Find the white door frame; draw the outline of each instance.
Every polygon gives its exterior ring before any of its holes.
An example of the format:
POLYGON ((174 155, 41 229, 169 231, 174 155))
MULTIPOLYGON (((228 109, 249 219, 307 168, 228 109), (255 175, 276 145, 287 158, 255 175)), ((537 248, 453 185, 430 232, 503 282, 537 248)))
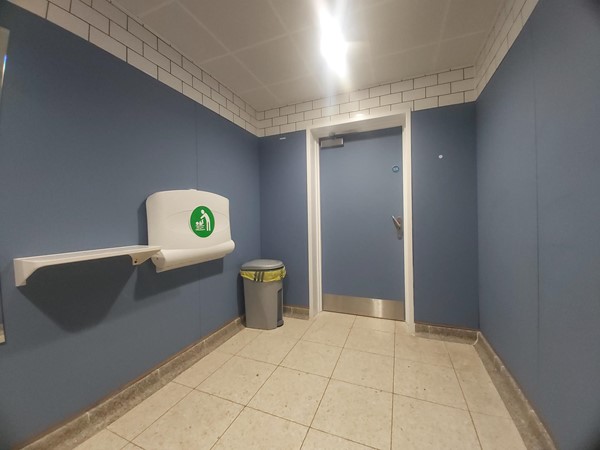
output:
POLYGON ((306 131, 307 170, 307 196, 309 296, 310 318, 322 311, 322 267, 320 185, 319 139, 334 134, 344 134, 371 131, 401 126, 403 128, 402 137, 403 198, 404 232, 404 268, 405 290, 405 321, 409 332, 414 332, 414 287, 413 256, 412 199, 411 128, 411 111, 407 109, 389 114, 375 116, 359 117, 325 125, 309 127, 306 131))

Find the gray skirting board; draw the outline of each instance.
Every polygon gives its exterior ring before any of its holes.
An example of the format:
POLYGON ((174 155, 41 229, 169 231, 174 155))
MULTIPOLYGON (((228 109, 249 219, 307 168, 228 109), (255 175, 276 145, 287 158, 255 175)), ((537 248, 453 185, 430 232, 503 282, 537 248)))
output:
MULTIPOLYGON (((129 384, 114 394, 83 413, 63 423, 20 447, 29 450, 46 450, 50 448, 58 450, 68 450, 74 448, 100 431, 167 384, 184 371, 243 329, 244 316, 241 316, 226 324, 218 330, 180 352, 159 366, 129 384)), ((284 305, 283 316, 304 319, 309 319, 309 309, 304 307, 284 305)))
POLYGON ((290 305, 283 305, 283 312, 284 316, 289 317, 307 320, 309 317, 309 309, 305 307, 296 306, 290 305))
POLYGON ((183 350, 156 368, 132 382, 116 393, 74 418, 60 425, 22 448, 29 450, 45 450, 49 449, 64 450, 72 449, 103 429, 164 386, 185 370, 190 367, 220 345, 243 329, 243 317, 238 317, 203 339, 183 350))
MULTIPOLYGON (((22 448, 29 450, 44 450, 49 448, 61 450, 72 449, 100 431, 174 379, 174 378, 243 329, 243 317, 238 317, 207 337, 180 352, 167 361, 85 412, 55 428, 22 448)), ((415 327, 416 335, 420 337, 468 344, 474 346, 520 433, 528 450, 557 450, 551 437, 517 383, 483 335, 477 330, 465 329, 418 323, 415 327)), ((284 305, 284 316, 302 319, 309 319, 309 308, 284 305)))
POLYGON ((417 336, 422 337, 448 341, 473 345, 477 341, 478 331, 476 330, 448 327, 441 326, 423 323, 415 323, 415 331, 417 336))
POLYGON ((480 331, 475 330, 441 326, 421 323, 416 323, 415 328, 416 336, 428 338, 474 345, 491 379, 508 410, 528 450, 556 450, 555 444, 535 411, 512 375, 480 331))
POLYGON ((537 414, 514 378, 481 332, 478 332, 478 338, 474 345, 499 394, 504 402, 528 450, 556 450, 556 447, 550 435, 537 414))

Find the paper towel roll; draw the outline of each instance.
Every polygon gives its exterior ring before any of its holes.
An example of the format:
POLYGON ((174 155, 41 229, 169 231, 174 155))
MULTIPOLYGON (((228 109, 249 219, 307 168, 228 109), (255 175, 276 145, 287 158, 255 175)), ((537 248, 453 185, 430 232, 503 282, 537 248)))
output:
POLYGON ((233 240, 206 248, 190 249, 163 249, 151 258, 156 267, 157 272, 161 272, 186 266, 221 258, 230 253, 234 250, 235 244, 233 240))

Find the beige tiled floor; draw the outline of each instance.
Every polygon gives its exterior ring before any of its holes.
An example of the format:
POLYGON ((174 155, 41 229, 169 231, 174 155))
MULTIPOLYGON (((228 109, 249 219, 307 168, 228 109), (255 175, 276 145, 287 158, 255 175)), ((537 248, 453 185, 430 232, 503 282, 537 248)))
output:
POLYGON ((469 345, 437 341, 407 335, 403 323, 331 313, 322 313, 310 322, 286 317, 284 327, 272 331, 244 330, 78 448, 91 450, 96 449, 301 449, 525 449, 524 443, 474 348, 469 345))

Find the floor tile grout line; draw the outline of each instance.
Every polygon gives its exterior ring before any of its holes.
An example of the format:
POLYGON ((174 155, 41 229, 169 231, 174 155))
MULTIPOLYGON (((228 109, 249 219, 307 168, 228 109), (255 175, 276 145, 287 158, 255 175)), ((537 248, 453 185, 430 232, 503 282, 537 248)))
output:
MULTIPOLYGON (((213 445, 211 446, 211 450, 217 445, 220 440, 227 432, 248 406, 248 405, 254 397, 271 377, 273 373, 274 373, 278 366, 274 365, 276 366, 266 379, 257 390, 254 394, 248 401, 246 404, 242 404, 229 399, 224 398, 219 396, 215 394, 207 393, 221 399, 226 400, 239 405, 243 407, 240 410, 240 411, 223 432, 217 439, 213 445)), ((254 361, 257 361, 253 359, 245 357, 239 355, 239 353, 262 334, 264 333, 260 330, 255 338, 254 338, 232 355, 232 358, 237 357, 254 361)), ((266 363, 263 361, 258 361, 266 364, 275 365, 271 363, 266 363)), ((202 391, 198 389, 199 392, 204 392, 202 391)))
MULTIPOLYGON (((171 380, 168 384, 171 382, 190 390, 182 398, 170 407, 147 427, 132 439, 135 439, 149 428, 171 410, 174 408, 194 391, 203 393, 238 405, 242 407, 240 411, 227 428, 219 437, 213 446, 216 445, 221 438, 244 410, 247 409, 251 409, 257 411, 306 427, 306 425, 287 418, 278 416, 274 414, 249 406, 249 405, 252 400, 264 386, 272 376, 277 369, 277 367, 282 367, 287 369, 318 376, 324 378, 328 378, 328 383, 324 390, 310 425, 308 426, 306 434, 303 441, 303 444, 310 428, 317 430, 319 428, 313 428, 312 424, 325 393, 332 379, 356 386, 369 388, 375 390, 386 392, 390 392, 383 389, 379 389, 350 382, 333 378, 333 374, 338 365, 341 358, 341 355, 344 349, 372 354, 380 356, 391 357, 388 355, 383 355, 362 350, 353 349, 346 346, 352 329, 362 327, 355 327, 356 319, 355 315, 347 334, 333 370, 330 376, 326 377, 316 374, 312 374, 296 369, 288 368, 281 365, 281 364, 289 354, 298 344, 302 339, 302 338, 308 331, 312 325, 310 325, 298 338, 290 338, 296 341, 294 344, 281 360, 279 364, 267 363, 269 364, 277 366, 248 402, 247 404, 242 404, 214 394, 197 389, 204 381, 200 383, 195 387, 188 386, 174 380, 171 380)), ((230 357, 213 370, 205 380, 213 374, 229 361, 233 356, 237 356, 246 359, 254 360, 237 354, 249 345, 262 334, 264 334, 261 330, 255 337, 241 348, 234 355, 226 352, 220 352, 229 356, 230 357)), ((136 445, 132 440, 127 439, 112 431, 105 428, 108 431, 122 438, 127 442, 136 445)), ((396 337, 394 332, 394 366, 395 364, 395 349, 396 337)), ((348 440, 352 442, 357 442, 342 436, 338 437, 348 440)), ((332 346, 328 344, 319 343, 317 344, 340 348, 336 346, 332 346)), ((218 351, 219 347, 217 347, 206 355, 205 356, 215 351, 218 351)), ((325 433, 334 436, 338 436, 334 434, 320 430, 325 433)), ((381 330, 376 330, 368 329, 372 331, 383 331, 381 330)), ((392 400, 394 393, 392 387, 392 400)), ((259 362, 266 363, 266 361, 257 361, 259 362)), ((393 402, 392 404, 392 413, 393 411, 393 402)))
POLYGON ((241 406, 242 408, 246 407, 246 404, 242 403, 239 402, 216 394, 204 391, 197 389, 194 390, 198 392, 221 400, 223 400, 241 406))
POLYGON ((221 439, 227 432, 239 417, 246 408, 246 406, 242 405, 241 404, 242 407, 239 412, 226 428, 220 435, 211 447, 210 446, 211 450, 214 449, 221 439))
MULTIPOLYGON (((483 448, 479 434, 468 402, 459 376, 458 375, 457 370, 454 364, 452 357, 448 351, 450 359, 455 376, 457 380, 463 396, 471 422, 477 438, 478 443, 481 449, 483 448)), ((447 348, 444 343, 444 345, 447 351, 447 348)))
MULTIPOLYGON (((276 364, 271 363, 267 363, 274 365, 275 369, 271 372, 267 378, 256 391, 249 400, 246 405, 247 407, 251 402, 270 379, 280 366, 281 368, 281 363, 293 349, 294 348, 295 348, 299 341, 299 338, 292 347, 288 351, 283 357, 280 362, 276 364)), ((242 358, 244 357, 242 356, 238 356, 242 358)), ((261 362, 265 362, 263 361, 258 361, 261 362)), ((246 359, 250 359, 252 358, 248 358, 246 359)))
POLYGON ((309 426, 309 431, 312 429, 320 432, 325 434, 340 438, 347 441, 372 449, 377 450, 381 450, 370 445, 362 443, 353 439, 346 437, 327 431, 317 428, 311 426, 310 428, 309 426))
MULTIPOLYGON (((235 355, 241 351, 249 345, 263 333, 263 332, 264 331, 245 327, 244 325, 244 329, 239 331, 241 332, 245 330, 251 330, 256 333, 256 337, 255 335, 251 340, 246 343, 238 350, 234 353, 231 354, 235 355)), ((216 350, 220 347, 224 345, 232 339, 239 335, 239 333, 237 333, 237 334, 233 336, 226 341, 219 345, 216 350)), ((222 351, 224 353, 228 353, 223 351, 222 351)))
POLYGON ((356 319, 355 315, 353 321, 352 319, 352 324, 345 339, 344 344, 336 360, 336 362, 330 376, 329 376, 327 384, 320 399, 314 414, 309 425, 309 429, 306 434, 301 445, 301 449, 304 444, 309 431, 313 428, 313 424, 318 412, 324 397, 331 383, 332 377, 339 362, 342 353, 353 325, 356 319))
MULTIPOLYGON (((257 360, 256 361, 277 366, 274 370, 251 398, 246 405, 197 389, 202 383, 194 388, 180 383, 172 379, 166 386, 171 382, 191 390, 182 397, 182 398, 171 406, 162 414, 142 431, 131 440, 123 437, 117 433, 105 427, 107 431, 114 434, 129 443, 136 445, 132 440, 138 437, 191 394, 194 390, 241 406, 240 412, 232 421, 227 428, 217 439, 213 447, 217 444, 222 437, 245 409, 249 409, 261 412, 274 417, 294 423, 307 428, 307 431, 304 437, 302 445, 303 445, 311 428, 332 436, 337 436, 336 434, 321 430, 312 426, 318 410, 326 392, 332 380, 343 382, 351 385, 385 392, 389 392, 384 389, 380 389, 369 386, 366 386, 334 378, 333 375, 340 361, 342 352, 346 349, 390 358, 389 355, 384 355, 363 350, 359 350, 347 347, 348 340, 353 329, 362 327, 356 327, 356 322, 357 316, 355 316, 346 336, 342 347, 335 346, 318 342, 317 344, 341 349, 340 353, 337 358, 333 371, 329 377, 325 377, 321 375, 283 366, 282 363, 292 350, 303 340, 302 338, 313 325, 309 325, 299 337, 287 338, 291 340, 295 340, 294 344, 281 360, 278 364, 257 360), (288 418, 279 416, 275 414, 250 406, 249 405, 252 400, 264 386, 272 376, 277 369, 277 367, 281 367, 292 370, 329 379, 309 426, 288 418)), ((403 358, 397 358, 396 353, 397 335, 394 331, 394 349, 392 379, 392 425, 390 441, 393 444, 393 403, 394 395, 405 396, 403 397, 414 398, 403 394, 396 394, 395 389, 395 365, 397 359, 403 360, 403 358)), ((213 370, 209 376, 213 374, 235 355, 244 359, 255 360, 252 358, 245 357, 237 354, 249 345, 262 334, 266 334, 260 330, 255 337, 241 348, 236 354, 232 354, 224 352, 220 352, 230 357, 213 370)), ((476 427, 472 416, 472 412, 469 407, 459 379, 460 388, 475 431, 479 441, 479 445, 481 445, 476 427)), ((443 340, 445 350, 449 357, 455 375, 458 379, 458 370, 454 360, 447 348, 446 342, 443 340)), ((431 401, 415 398, 417 400, 448 407, 464 411, 464 409, 431 401)), ((480 413, 490 417, 505 417, 487 413, 480 413)), ((353 442, 357 442, 343 436, 337 437, 353 442)), ((204 356, 219 350, 219 346, 210 352, 204 356)), ((361 328, 373 331, 386 331, 366 328, 361 328)), ((437 364, 423 363, 431 365, 438 366, 437 364)), ((325 327, 332 324, 324 324, 325 327)), ((366 445, 358 442, 357 444, 366 445)))
POLYGON ((431 404, 445 407, 450 408, 457 410, 467 412, 465 411, 469 411, 468 408, 461 408, 457 406, 441 403, 416 397, 400 393, 393 393, 393 395, 395 395, 403 397, 410 399, 428 403, 431 404))
MULTIPOLYGON (((359 350, 350 348, 346 346, 351 330, 355 328, 360 329, 375 331, 386 332, 385 330, 381 330, 365 327, 357 327, 356 322, 357 316, 355 316, 350 327, 343 346, 341 347, 336 346, 328 344, 324 344, 320 342, 316 342, 320 345, 324 345, 342 349, 336 361, 336 364, 327 384, 325 391, 329 385, 329 384, 332 379, 356 386, 361 387, 365 387, 386 392, 391 392, 384 389, 380 389, 369 386, 366 386, 351 382, 343 380, 338 380, 337 378, 333 378, 333 375, 341 357, 341 354, 345 348, 354 351, 362 352, 379 356, 390 357, 389 355, 384 355, 377 353, 370 352, 363 350, 359 350)), ((176 381, 175 379, 170 381, 182 387, 190 389, 190 391, 183 397, 169 408, 160 416, 147 427, 133 438, 134 439, 136 438, 149 428, 172 409, 176 406, 194 391, 200 392, 223 399, 242 406, 242 410, 250 406, 241 404, 225 398, 217 396, 213 394, 202 391, 197 389, 204 381, 204 380, 195 387, 191 387, 176 381)), ((228 361, 234 356, 270 364, 275 365, 275 364, 250 358, 237 354, 249 345, 262 334, 267 334, 262 331, 258 331, 257 335, 253 338, 241 348, 240 348, 236 354, 233 354, 225 352, 220 352, 230 357, 213 370, 205 380, 213 374, 218 370, 228 361)), ((314 324, 314 323, 306 328, 300 335, 301 336, 292 338, 288 337, 286 338, 295 340, 296 342, 292 347, 286 354, 277 366, 278 367, 283 367, 290 370, 294 370, 311 375, 322 376, 320 377, 327 378, 321 375, 317 374, 312 374, 299 369, 289 368, 281 364, 289 354, 298 344, 302 340, 302 338, 310 329, 314 324)), ((400 394, 396 394, 395 389, 395 379, 396 347, 396 333, 394 329, 394 355, 393 376, 392 383, 393 385, 391 393, 394 395, 401 395, 410 398, 414 398, 418 400, 424 401, 435 404, 451 407, 457 409, 461 410, 463 409, 454 406, 441 404, 441 403, 434 402, 400 394)), ((250 402, 262 388, 271 377, 276 369, 275 369, 252 397, 248 403, 249 404, 250 402)), ((122 438, 128 442, 132 443, 134 442, 127 439, 115 432, 105 427, 106 430, 122 438)), ((448 350, 445 344, 445 341, 440 341, 443 342, 446 350, 451 359, 451 363, 456 375, 456 368, 448 350)), ((211 353, 215 351, 219 351, 220 346, 210 351, 206 356, 211 353)), ((282 419, 297 423, 301 425, 307 426, 283 417, 280 417, 282 419)), ((497 415, 482 413, 492 417, 504 417, 502 416, 495 416, 497 415)), ((254 410, 262 411, 255 408, 249 407, 254 410)), ((436 365, 438 364, 424 363, 425 364, 436 365)), ((272 414, 270 414, 278 418, 279 416, 272 414)), ((326 323, 322 326, 326 326, 329 324, 326 323)), ((392 405, 392 415, 393 413, 393 403, 392 405)), ((470 411, 467 405, 467 409, 470 413, 470 411)), ((205 358, 200 359, 198 362, 205 358)), ((334 322, 333 325, 337 325, 334 322)), ((224 343, 220 345, 224 345, 224 343)), ((321 401, 323 397, 322 395, 321 401)), ((461 390, 462 392, 462 385, 461 390)), ((464 391, 463 396, 464 398, 464 391)), ((466 397, 465 400, 466 403, 466 397)), ((314 415, 313 418, 314 421, 314 415)))
POLYGON ((254 411, 268 415, 289 422, 299 425, 305 428, 309 429, 309 425, 304 424, 295 420, 294 420, 284 417, 278 415, 268 411, 265 411, 254 406, 247 405, 244 409, 250 409, 254 411))
POLYGON ((446 366, 419 361, 404 359, 405 358, 395 357, 394 360, 394 377, 393 394, 417 400, 426 402, 437 405, 444 406, 463 411, 468 411, 469 407, 463 392, 454 366, 450 354, 444 344, 444 349, 445 349, 451 364, 451 366, 446 366), (461 388, 461 392, 465 401, 465 409, 459 407, 455 405, 450 405, 409 395, 402 393, 396 391, 395 378, 395 365, 398 360, 403 361, 407 361, 412 363, 423 364, 427 366, 442 367, 448 369, 452 369, 459 385, 461 388))
MULTIPOLYGON (((185 387, 190 390, 179 400, 170 407, 156 419, 152 422, 140 432, 133 437, 129 442, 135 445, 134 440, 146 431, 159 420, 165 415, 173 408, 187 397, 195 390, 186 386, 182 387, 185 387)), ((173 381, 171 381, 160 388, 155 394, 159 392, 169 384, 173 381)), ((128 439, 124 437, 115 432, 116 431, 109 430, 123 438, 127 440, 128 439)), ((126 414, 136 408, 134 407, 121 416, 122 418, 126 414)), ((108 426, 104 428, 108 429, 108 426)), ((181 386, 179 383, 176 383, 181 386)), ((143 400, 146 401, 147 399, 143 400)))
MULTIPOLYGON (((242 404, 226 398, 218 396, 214 394, 206 393, 210 395, 214 395, 219 398, 230 401, 242 405, 244 408, 247 407, 252 400, 273 375, 279 366, 288 369, 284 366, 281 366, 281 363, 287 356, 297 345, 300 341, 300 338, 287 338, 291 340, 296 340, 295 344, 294 344, 278 364, 274 364, 274 363, 256 359, 245 356, 239 354, 246 346, 242 348, 236 353, 231 355, 232 359, 235 356, 244 359, 270 365, 275 366, 275 368, 252 396, 246 404, 242 404)), ((205 392, 197 389, 203 383, 200 383, 195 389, 201 392, 205 392)), ((261 330, 258 334, 264 334, 261 330)), ((216 371, 216 370, 211 373, 212 376, 216 371)), ((247 344, 248 346, 254 339, 247 344)), ((255 339, 259 337, 257 336, 255 339)))
MULTIPOLYGON (((241 405, 242 407, 241 411, 217 440, 210 449, 212 449, 226 433, 233 424, 245 409, 250 409, 276 417, 305 427, 307 426, 286 418, 281 417, 258 409, 251 406, 249 406, 251 402, 274 374, 278 367, 282 367, 288 370, 285 366, 281 366, 281 363, 287 356, 298 344, 304 335, 312 325, 310 325, 299 338, 293 338, 297 341, 284 356, 278 364, 267 363, 276 366, 275 368, 248 401, 245 405, 241 405)), ((239 353, 247 346, 243 346, 237 353, 233 355, 242 358, 264 363, 266 363, 265 361, 257 361, 257 360, 239 355, 239 353)), ((304 437, 303 442, 307 435, 310 427, 308 427, 304 437)), ((252 341, 247 344, 248 346, 252 341)))
POLYGON ((219 349, 217 348, 208 353, 201 359, 187 369, 172 380, 172 382, 176 383, 182 386, 188 387, 192 389, 195 389, 218 370, 226 364, 234 355, 228 354, 230 353, 220 352, 220 353, 228 356, 229 358, 220 364, 219 364, 217 368, 209 373, 209 375, 204 378, 197 386, 191 387, 180 382, 176 380, 179 376, 199 363, 205 358, 219 349))
MULTIPOLYGON (((238 418, 244 410, 248 408, 259 411, 268 414, 270 414, 263 411, 258 410, 248 405, 251 403, 251 402, 264 386, 276 371, 278 367, 284 367, 280 365, 287 356, 299 343, 301 338, 297 338, 295 343, 281 360, 279 364, 268 363, 276 366, 275 368, 248 401, 242 408, 240 412, 224 431, 211 448, 212 450, 216 446, 219 441, 226 433, 233 424, 238 418)), ((237 356, 241 358, 245 357, 236 354, 232 356, 237 356)), ((308 427, 304 438, 305 439, 309 429, 308 427)), ((238 353, 242 351, 245 346, 237 352, 238 353)), ((309 326, 305 332, 311 327, 309 326)), ((254 359, 248 358, 244 358, 252 360, 254 359)), ((278 417, 272 414, 271 415, 275 417, 278 417)), ((263 361, 257 361, 260 362, 265 362, 263 361)), ((290 419, 285 419, 283 420, 289 420, 290 419)), ((248 345, 251 343, 249 341, 248 345)), ((279 418, 283 419, 283 418, 280 417, 279 418)), ((289 421, 292 422, 294 421, 289 421)))
MULTIPOLYGON (((367 385, 359 384, 356 382, 346 380, 339 378, 334 378, 334 372, 332 372, 331 378, 337 381, 339 381, 356 386, 361 387, 365 387, 371 389, 394 394, 393 387, 393 377, 392 380, 392 389, 390 390, 384 388, 380 388, 367 385)), ((392 359, 392 368, 394 367, 395 361, 393 357, 388 355, 384 355, 364 352, 350 348, 343 348, 341 353, 343 353, 344 350, 349 350, 354 352, 358 352, 367 353, 367 354, 381 357, 386 358, 392 359)))
MULTIPOLYGON (((248 401, 246 404, 242 404, 213 394, 204 392, 205 393, 209 395, 214 395, 215 397, 223 399, 242 406, 240 411, 211 447, 212 450, 217 444, 220 440, 227 432, 233 424, 239 417, 245 409, 249 407, 248 405, 257 394, 272 376, 279 366, 271 363, 267 363, 263 361, 257 361, 275 366, 275 368, 248 401)), ((230 360, 235 356, 240 358, 249 360, 256 361, 256 360, 239 355, 239 353, 261 335, 264 334, 263 331, 259 331, 256 336, 245 345, 241 348, 235 353, 226 362, 230 360)), ((201 383, 193 390, 198 390, 199 392, 203 392, 197 388, 203 383, 201 383)), ((297 344, 298 340, 292 347, 292 350, 297 344)), ((218 369, 214 371, 209 376, 214 374, 218 369)), ((226 363, 224 361, 223 365, 226 363)))

